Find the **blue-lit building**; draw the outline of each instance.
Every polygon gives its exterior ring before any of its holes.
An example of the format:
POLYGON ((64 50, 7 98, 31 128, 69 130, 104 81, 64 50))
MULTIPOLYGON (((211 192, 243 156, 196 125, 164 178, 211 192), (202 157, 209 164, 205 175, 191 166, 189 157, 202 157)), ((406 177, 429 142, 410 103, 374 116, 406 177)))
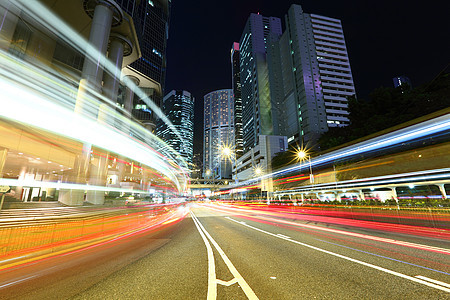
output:
POLYGON ((234 98, 232 89, 223 89, 208 93, 204 97, 204 131, 203 154, 203 173, 205 178, 211 176, 217 179, 231 178, 231 173, 234 156, 235 141, 234 136, 234 98), (231 149, 229 156, 224 155, 222 152, 226 148, 231 149))
POLYGON ((268 64, 267 59, 267 48, 269 45, 270 36, 280 36, 282 33, 281 19, 274 17, 265 17, 259 14, 252 13, 247 21, 240 40, 240 78, 242 98, 242 113, 243 153, 247 152, 258 144, 258 135, 272 135, 277 134, 276 128, 272 125, 279 122, 273 119, 277 117, 273 112, 273 104, 271 99, 268 64))
POLYGON ((235 42, 234 41, 231 51, 232 80, 232 86, 234 97, 234 134, 235 138, 234 142, 235 146, 235 154, 236 158, 242 157, 243 153, 243 140, 242 107, 241 79, 240 76, 240 56, 239 43, 235 42))
POLYGON ((170 129, 168 125, 163 122, 158 122, 157 135, 175 150, 185 159, 187 163, 193 163, 193 144, 194 122, 194 99, 190 92, 182 90, 171 90, 163 99, 163 112, 171 122, 180 136, 178 136, 174 130, 170 129))
POLYGON ((331 127, 340 127, 349 125, 348 97, 355 95, 355 89, 342 25, 339 19, 313 14, 305 13, 300 5, 293 4, 289 9, 285 17, 286 29, 281 37, 272 40, 268 57, 274 60, 269 65, 272 99, 277 104, 278 112, 281 116, 278 123, 280 135, 287 136, 290 144, 305 144, 308 148, 315 147, 320 136, 331 127))
POLYGON ((406 76, 402 75, 393 78, 393 83, 395 88, 401 87, 402 89, 402 91, 412 89, 412 84, 410 78, 406 76))

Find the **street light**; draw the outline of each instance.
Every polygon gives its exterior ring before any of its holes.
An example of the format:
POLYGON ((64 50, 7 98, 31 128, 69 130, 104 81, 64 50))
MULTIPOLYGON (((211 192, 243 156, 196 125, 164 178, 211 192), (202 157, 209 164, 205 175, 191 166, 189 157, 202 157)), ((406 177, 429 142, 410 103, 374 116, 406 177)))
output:
MULTIPOLYGON (((232 163, 233 165, 233 159, 235 163, 235 156, 232 154, 234 154, 232 148, 229 146, 226 145, 221 147, 221 155, 224 159, 225 157, 225 171, 226 169, 226 161, 229 159, 231 163, 232 174, 231 174, 233 177, 233 168, 232 163)), ((236 175, 236 180, 237 178, 237 173, 236 175)))
MULTIPOLYGON (((256 177, 260 177, 263 173, 263 168, 262 170, 261 166, 256 166, 253 171, 256 176, 256 177)), ((260 180, 260 187, 261 193, 260 191, 260 196, 262 199, 262 177, 260 180)))
POLYGON ((311 156, 310 158, 310 156, 305 150, 299 149, 297 153, 297 157, 300 161, 300 164, 305 158, 309 160, 310 178, 310 183, 313 184, 314 182, 314 176, 312 172, 311 156))

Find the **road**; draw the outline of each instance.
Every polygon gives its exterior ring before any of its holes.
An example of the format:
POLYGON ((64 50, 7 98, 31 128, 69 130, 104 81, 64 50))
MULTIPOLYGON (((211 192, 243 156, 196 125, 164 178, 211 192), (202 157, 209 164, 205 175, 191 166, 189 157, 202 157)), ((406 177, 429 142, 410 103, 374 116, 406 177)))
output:
POLYGON ((192 205, 190 214, 183 220, 166 226, 162 229, 143 233, 118 241, 40 261, 0 272, 0 298, 5 299, 223 299, 444 299, 450 299, 450 239, 447 231, 438 230, 433 234, 416 235, 410 230, 382 230, 383 227, 367 226, 370 222, 352 220, 346 223, 338 222, 338 218, 295 219, 273 212, 238 209, 223 205, 192 205))

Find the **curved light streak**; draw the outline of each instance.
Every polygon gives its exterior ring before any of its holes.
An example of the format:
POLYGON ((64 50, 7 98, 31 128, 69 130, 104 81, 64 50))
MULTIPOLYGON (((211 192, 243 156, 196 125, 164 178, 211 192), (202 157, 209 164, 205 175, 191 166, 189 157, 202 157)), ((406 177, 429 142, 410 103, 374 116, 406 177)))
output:
MULTIPOLYGON (((83 37, 79 33, 75 31, 57 16, 45 6, 37 1, 25 1, 21 0, 14 4, 42 25, 78 51, 85 54, 86 59, 96 60, 100 57, 101 64, 104 69, 111 74, 121 74, 121 70, 118 70, 112 62, 95 48, 83 37)), ((137 86, 130 80, 126 77, 122 79, 124 84, 129 88, 145 102, 158 117, 164 121, 180 140, 183 140, 182 136, 157 105, 137 86)), ((186 161, 180 156, 176 154, 176 159, 180 165, 187 166, 186 161)), ((172 156, 177 152, 170 147, 172 156)), ((159 144, 164 143, 159 138, 153 137, 157 139, 159 144)), ((95 96, 108 100, 101 95, 97 95, 95 96)))
MULTIPOLYGON (((435 134, 450 131, 450 113, 442 116, 389 133, 376 138, 361 142, 351 146, 345 147, 317 157, 311 158, 311 164, 313 167, 332 162, 336 160, 347 158, 360 154, 371 151, 379 150, 391 146, 435 134)), ((284 174, 296 171, 300 171, 308 166, 303 165, 299 165, 284 169, 252 179, 242 183, 241 185, 245 185, 259 180, 284 174)))

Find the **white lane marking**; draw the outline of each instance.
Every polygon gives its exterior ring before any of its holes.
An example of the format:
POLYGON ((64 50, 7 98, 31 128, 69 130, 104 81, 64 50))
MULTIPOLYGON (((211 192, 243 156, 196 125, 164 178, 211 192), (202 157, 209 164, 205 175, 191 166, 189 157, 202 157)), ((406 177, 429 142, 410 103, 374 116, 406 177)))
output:
POLYGON ((196 216, 191 212, 191 216, 197 221, 199 226, 203 231, 203 232, 213 245, 221 256, 223 260, 232 274, 235 278, 247 297, 249 298, 247 299, 258 299, 258 298, 254 292, 248 284, 240 274, 224 252, 221 248, 217 243, 206 230, 196 216))
POLYGON ((197 223, 198 222, 194 217, 192 212, 191 211, 191 216, 194 221, 194 223, 198 230, 205 244, 207 249, 208 261, 208 288, 207 299, 210 300, 215 300, 217 296, 216 274, 215 271, 214 255, 210 244, 201 229, 197 223))
MULTIPOLYGON (((245 226, 260 232, 294 243, 325 253, 357 263, 380 271, 406 279, 432 287, 446 292, 450 292, 450 289, 436 284, 432 283, 401 273, 381 267, 355 259, 336 253, 320 248, 304 243, 294 240, 282 237, 278 235, 258 228, 247 224, 245 226)), ((233 219, 229 217, 224 217, 234 222, 241 224, 240 222, 233 219)))
POLYGON ((290 237, 282 234, 277 234, 278 236, 288 239, 290 239, 290 237))
POLYGON ((216 279, 216 282, 219 284, 226 286, 230 286, 235 283, 236 283, 239 281, 235 278, 231 280, 226 282, 227 281, 223 281, 219 279, 216 279))
MULTIPOLYGON (((303 224, 282 220, 268 217, 256 216, 252 216, 255 218, 293 226, 308 228, 329 232, 366 239, 381 242, 404 246, 423 250, 427 250, 441 253, 446 254, 450 254, 450 249, 443 248, 413 243, 404 241, 396 240, 374 236, 352 232, 349 232, 341 230, 312 225, 307 224, 303 224)), ((208 209, 224 212, 229 212, 229 211, 208 206, 208 209)), ((239 221, 235 222, 245 225, 247 223, 239 221)))
POLYGON ((6 284, 0 285, 0 289, 7 287, 11 285, 17 284, 23 281, 25 281, 35 277, 37 277, 37 275, 33 275, 35 276, 30 276, 22 279, 11 282, 6 284))
POLYGON ((435 283, 439 285, 446 286, 444 287, 449 287, 450 289, 450 284, 440 281, 429 278, 424 276, 418 275, 416 276, 415 277, 431 282, 435 283))

